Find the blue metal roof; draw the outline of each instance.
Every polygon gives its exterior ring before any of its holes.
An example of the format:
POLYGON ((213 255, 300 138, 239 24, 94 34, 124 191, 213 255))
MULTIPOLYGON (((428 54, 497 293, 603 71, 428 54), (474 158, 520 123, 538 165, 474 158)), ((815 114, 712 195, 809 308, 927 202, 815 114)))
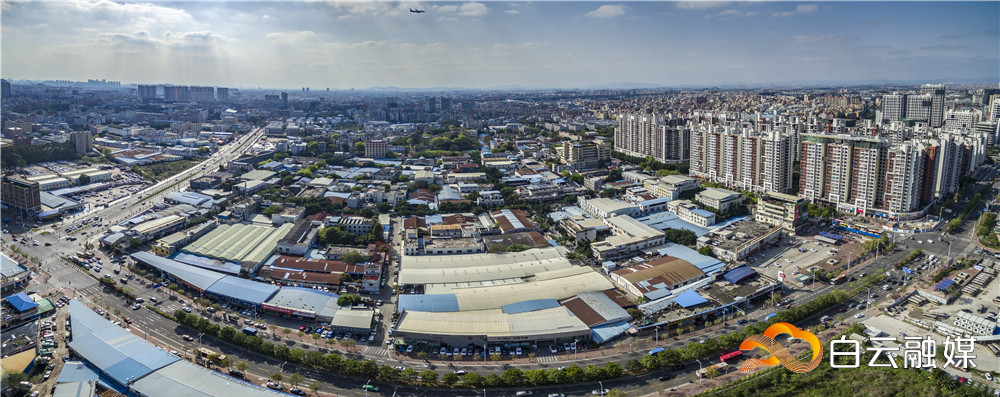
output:
POLYGON ((72 335, 77 338, 87 335, 95 331, 115 326, 102 317, 88 308, 84 303, 75 300, 70 300, 69 304, 71 315, 72 335))
POLYGON ((24 312, 38 306, 34 301, 23 292, 18 292, 20 293, 7 297, 6 299, 14 308, 20 312, 24 312))
POLYGON ((225 276, 214 283, 205 291, 212 294, 233 298, 240 301, 247 302, 258 305, 272 297, 279 289, 279 287, 232 276, 225 276))
POLYGON ((592 327, 592 336, 595 342, 599 343, 603 343, 620 335, 632 327, 627 321, 620 321, 615 323, 592 327))
POLYGON ((553 299, 539 299, 535 300, 531 300, 514 303, 502 306, 501 308, 504 313, 510 314, 528 312, 558 307, 560 306, 559 302, 553 299))
POLYGON ((460 310, 458 301, 456 295, 452 294, 442 294, 420 295, 403 294, 399 295, 398 306, 399 311, 443 312, 456 312, 460 310))
POLYGON ((658 230, 665 230, 669 228, 688 230, 694 233, 699 237, 708 233, 707 229, 700 227, 682 220, 676 215, 666 211, 654 213, 647 216, 636 218, 638 221, 658 230))
POLYGON ((746 266, 740 266, 728 272, 724 276, 724 278, 731 283, 735 284, 742 280, 755 274, 757 272, 746 266))
POLYGON ((186 264, 162 257, 156 255, 149 252, 142 251, 131 254, 132 258, 137 261, 153 267, 171 275, 204 291, 221 279, 226 275, 186 264))
POLYGON ((217 272, 235 275, 241 274, 242 266, 236 263, 224 261, 217 259, 196 255, 184 252, 177 252, 171 259, 178 262, 217 272))
POLYGON ((674 301, 684 308, 687 308, 695 306, 706 303, 708 299, 706 299, 692 289, 689 289, 677 295, 674 299, 674 301))
MULTIPOLYGON (((75 326, 73 332, 74 339, 69 345, 72 350, 105 373, 116 382, 122 385, 126 385, 156 370, 179 360, 179 358, 145 341, 141 338, 119 327, 113 325, 82 336, 77 336, 75 326)), ((74 312, 71 317, 76 317, 78 313, 74 312)))
POLYGON ((673 245, 659 250, 660 254, 676 257, 684 260, 690 263, 706 273, 713 273, 722 269, 724 263, 715 258, 699 254, 697 251, 682 245, 673 245))
POLYGON ((81 361, 69 361, 64 364, 57 379, 57 383, 82 382, 90 380, 97 381, 99 377, 98 373, 93 370, 81 361))

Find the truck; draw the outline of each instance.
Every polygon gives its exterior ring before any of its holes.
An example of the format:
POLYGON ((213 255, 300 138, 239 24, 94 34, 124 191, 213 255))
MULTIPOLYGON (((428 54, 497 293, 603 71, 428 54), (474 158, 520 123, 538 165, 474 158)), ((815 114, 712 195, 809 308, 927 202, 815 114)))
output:
POLYGON ((242 330, 245 334, 252 336, 254 336, 257 334, 258 330, 252 327, 247 327, 242 330))

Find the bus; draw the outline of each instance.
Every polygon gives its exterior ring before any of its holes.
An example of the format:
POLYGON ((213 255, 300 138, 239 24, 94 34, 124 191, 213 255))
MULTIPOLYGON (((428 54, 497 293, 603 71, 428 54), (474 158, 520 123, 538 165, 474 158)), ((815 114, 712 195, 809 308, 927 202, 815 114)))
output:
POLYGON ((720 355, 720 361, 724 363, 730 360, 738 358, 742 356, 743 355, 742 351, 738 350, 734 351, 733 351, 720 355))
POLYGON ((831 285, 836 285, 846 281, 847 277, 846 275, 841 275, 831 279, 830 282, 831 285))
POLYGON ((697 378, 701 378, 712 368, 717 369, 719 374, 725 374, 728 366, 726 362, 721 363, 705 367, 696 371, 697 378))

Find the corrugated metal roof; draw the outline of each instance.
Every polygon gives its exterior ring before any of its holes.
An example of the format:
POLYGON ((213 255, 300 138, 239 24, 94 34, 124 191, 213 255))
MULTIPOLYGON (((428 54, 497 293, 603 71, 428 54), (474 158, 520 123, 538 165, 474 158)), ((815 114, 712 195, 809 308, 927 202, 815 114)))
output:
POLYGON ((186 361, 179 361, 144 377, 133 384, 132 388, 144 396, 153 397, 172 397, 176 396, 197 397, 268 397, 287 396, 287 394, 278 392, 212 371, 208 370, 186 361))
POLYGON ((685 308, 691 307, 706 303, 708 299, 706 299, 692 289, 689 289, 679 294, 674 298, 674 302, 685 308))
POLYGON ((755 274, 757 272, 747 266, 740 266, 724 274, 724 278, 731 283, 735 284, 742 280, 755 274))
POLYGON ((149 252, 142 251, 131 254, 132 258, 137 261, 153 267, 169 274, 204 291, 221 279, 227 275, 212 271, 158 256, 149 252))
POLYGON ((533 300, 529 300, 505 305, 500 308, 503 312, 508 314, 521 313, 553 308, 560 306, 559 302, 553 299, 537 299, 533 300))
POLYGON ((622 321, 610 324, 598 326, 591 328, 592 332, 592 336, 595 342, 599 343, 599 344, 614 338, 628 330, 632 326, 626 321, 622 321))
POLYGON ((52 397, 90 397, 96 395, 96 380, 92 380, 90 381, 86 381, 66 383, 61 382, 56 385, 52 397))
MULTIPOLYGON (((157 369, 179 360, 179 358, 165 351, 160 349, 123 329, 108 323, 109 327, 97 330, 85 335, 77 335, 77 327, 73 328, 73 341, 68 345, 74 352, 100 369, 115 381, 124 385, 136 380, 157 369)), ((87 307, 78 308, 70 313, 74 319, 84 311, 90 311, 87 307)))
POLYGON ((279 287, 272 285, 231 276, 225 276, 211 285, 206 291, 213 294, 230 297, 241 301, 253 303, 258 305, 270 298, 279 290, 279 287))
POLYGON ((512 264, 564 257, 566 252, 565 247, 548 247, 539 249, 531 249, 519 252, 509 252, 501 254, 477 254, 455 255, 409 256, 403 256, 401 260, 401 269, 428 268, 454 268, 512 264))
POLYGON ((455 312, 459 311, 459 306, 457 298, 454 294, 424 294, 420 295, 408 294, 403 294, 399 296, 397 305, 400 312, 405 311, 438 312, 455 312))
POLYGON ((95 331, 115 326, 91 310, 81 302, 75 300, 70 300, 69 304, 71 315, 72 335, 75 337, 85 336, 95 331))
POLYGON ((339 297, 338 295, 315 290, 307 288, 289 287, 284 287, 277 291, 266 303, 273 305, 300 310, 310 311, 316 313, 324 317, 332 317, 339 306, 336 306, 336 302, 339 297), (327 309, 331 307, 335 308, 332 312, 327 309))
POLYGON ((69 361, 64 364, 57 379, 57 383, 81 382, 89 380, 97 381, 99 377, 98 373, 96 372, 81 361, 69 361))
POLYGON ((264 261, 274 250, 279 240, 285 236, 295 224, 287 223, 277 228, 265 226, 238 224, 234 225, 221 225, 182 249, 186 252, 240 263, 245 262, 258 263, 264 261))
POLYGON ((459 283, 527 277, 542 272, 568 268, 572 266, 569 260, 565 258, 555 258, 544 260, 501 265, 473 266, 449 268, 409 268, 399 271, 399 284, 459 283))
POLYGON ((353 309, 346 307, 344 307, 336 312, 331 323, 332 326, 339 327, 359 329, 370 329, 374 315, 374 311, 369 309, 353 309))
POLYGON ((462 311, 496 309, 508 304, 534 299, 562 299, 585 292, 598 291, 613 288, 612 284, 603 276, 593 272, 561 278, 516 284, 488 287, 454 289, 462 311))

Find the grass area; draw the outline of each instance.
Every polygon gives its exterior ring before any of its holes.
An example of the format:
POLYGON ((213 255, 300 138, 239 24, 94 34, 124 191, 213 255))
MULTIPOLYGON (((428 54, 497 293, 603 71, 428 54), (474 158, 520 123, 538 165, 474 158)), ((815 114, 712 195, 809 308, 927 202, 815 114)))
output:
POLYGON ((719 391, 704 393, 704 395, 739 397, 749 395, 784 396, 961 396, 986 396, 986 394, 970 386, 959 385, 951 379, 927 371, 912 369, 875 368, 866 366, 870 357, 865 356, 860 368, 831 368, 828 358, 824 355, 823 362, 815 370, 802 374, 794 374, 783 368, 775 368, 738 386, 719 391))
POLYGON ((196 165, 200 161, 189 159, 161 163, 144 166, 138 166, 132 167, 135 171, 145 178, 155 183, 159 182, 184 171, 196 165))

